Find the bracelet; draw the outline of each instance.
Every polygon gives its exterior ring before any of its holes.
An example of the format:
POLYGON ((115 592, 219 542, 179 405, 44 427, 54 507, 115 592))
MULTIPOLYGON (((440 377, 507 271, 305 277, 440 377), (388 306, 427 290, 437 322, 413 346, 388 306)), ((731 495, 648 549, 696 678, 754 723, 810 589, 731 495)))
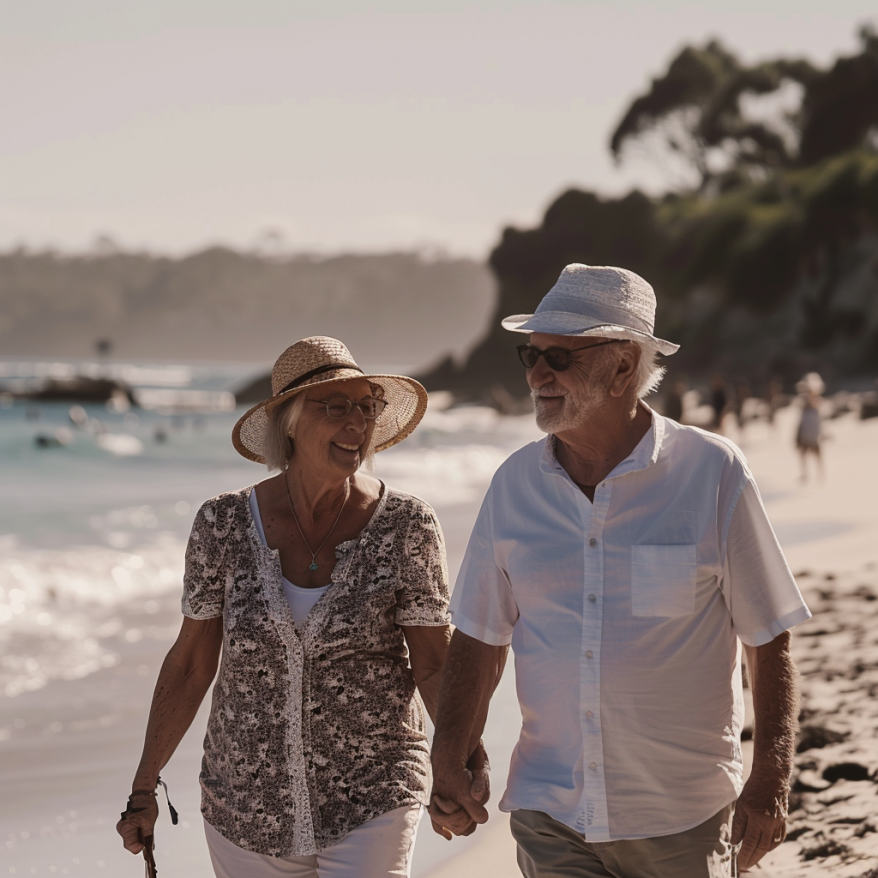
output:
MULTIPOLYGON (((152 791, 148 790, 135 790, 129 795, 127 803, 126 811, 121 813, 124 820, 128 814, 140 813, 146 808, 132 808, 132 799, 136 796, 147 796, 157 798, 158 794, 157 789, 152 791)), ((164 789, 172 822, 175 826, 178 822, 178 813, 171 803, 168 797, 167 786, 160 776, 157 779, 157 788, 160 784, 164 789)))

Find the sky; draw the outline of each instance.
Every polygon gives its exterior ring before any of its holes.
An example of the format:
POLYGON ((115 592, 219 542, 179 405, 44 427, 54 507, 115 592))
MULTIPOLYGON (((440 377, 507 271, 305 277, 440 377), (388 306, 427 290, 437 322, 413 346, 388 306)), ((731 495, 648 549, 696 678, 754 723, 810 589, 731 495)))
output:
POLYGON ((324 253, 413 249, 484 258, 506 225, 533 226, 554 197, 572 185, 614 195, 636 186, 655 193, 669 183, 664 173, 642 156, 614 166, 606 143, 627 106, 683 45, 718 37, 747 62, 778 55, 804 56, 823 64, 856 50, 859 25, 878 22, 874 0, 748 0, 574 2, 510 0, 375 0, 368 2, 273 0, 3 0, 0 4, 0 250, 23 246, 77 251, 92 247, 99 235, 107 235, 124 247, 179 254, 214 244, 324 253))

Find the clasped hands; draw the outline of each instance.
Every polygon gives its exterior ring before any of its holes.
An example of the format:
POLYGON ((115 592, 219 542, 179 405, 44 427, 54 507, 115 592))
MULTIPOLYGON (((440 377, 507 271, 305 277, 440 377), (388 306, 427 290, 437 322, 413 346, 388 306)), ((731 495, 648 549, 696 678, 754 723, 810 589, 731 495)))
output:
POLYGON ((464 767, 448 768, 434 765, 434 782, 428 811, 434 831, 450 841, 455 836, 467 836, 473 833, 479 824, 485 823, 488 819, 488 812, 484 806, 490 797, 490 763, 481 740, 464 767))

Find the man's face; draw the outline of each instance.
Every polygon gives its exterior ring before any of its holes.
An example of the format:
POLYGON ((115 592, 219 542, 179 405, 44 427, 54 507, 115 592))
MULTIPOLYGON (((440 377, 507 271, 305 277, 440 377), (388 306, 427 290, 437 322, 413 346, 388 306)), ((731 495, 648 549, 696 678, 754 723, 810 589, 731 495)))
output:
POLYGON ((588 347, 595 346, 607 340, 596 337, 575 337, 533 333, 528 340, 531 346, 543 351, 553 348, 560 348, 570 351, 581 349, 569 354, 569 368, 558 372, 549 366, 545 357, 540 357, 534 367, 527 370, 527 380, 531 390, 538 428, 548 433, 557 433, 578 428, 597 413, 607 400, 610 376, 607 366, 607 356, 604 350, 588 351, 588 347))

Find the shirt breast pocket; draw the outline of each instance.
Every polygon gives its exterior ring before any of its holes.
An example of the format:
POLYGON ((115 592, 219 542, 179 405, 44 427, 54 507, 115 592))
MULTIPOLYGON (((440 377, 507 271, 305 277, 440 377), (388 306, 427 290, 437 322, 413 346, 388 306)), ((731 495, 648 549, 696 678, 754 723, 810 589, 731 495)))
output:
POLYGON ((697 572, 696 545, 636 545, 632 547, 631 566, 631 597, 632 615, 640 617, 678 617, 694 612, 697 572))

